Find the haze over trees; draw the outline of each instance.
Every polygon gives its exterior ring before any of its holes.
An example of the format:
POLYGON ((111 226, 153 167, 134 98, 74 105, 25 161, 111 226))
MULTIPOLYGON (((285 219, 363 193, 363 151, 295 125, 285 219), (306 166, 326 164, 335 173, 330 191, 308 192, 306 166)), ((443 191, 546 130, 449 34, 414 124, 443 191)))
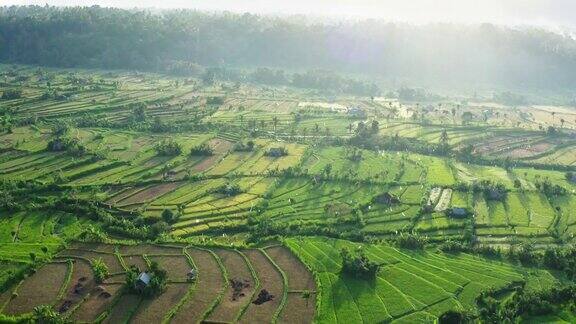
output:
MULTIPOLYGON (((204 74, 204 67, 236 68, 264 66, 290 70, 323 69, 347 73, 363 73, 393 79, 456 84, 463 82, 482 84, 537 86, 542 88, 573 87, 576 83, 576 41, 573 36, 559 34, 537 28, 512 28, 488 24, 467 26, 447 24, 438 24, 415 26, 374 20, 332 23, 320 23, 300 17, 268 17, 249 14, 210 14, 189 10, 170 10, 155 12, 94 7, 83 8, 29 7, 0 7, 0 61, 62 67, 89 67, 115 69, 121 68, 171 72, 178 74, 204 74)), ((271 82, 284 82, 287 76, 275 73, 264 75, 257 76, 271 82)))

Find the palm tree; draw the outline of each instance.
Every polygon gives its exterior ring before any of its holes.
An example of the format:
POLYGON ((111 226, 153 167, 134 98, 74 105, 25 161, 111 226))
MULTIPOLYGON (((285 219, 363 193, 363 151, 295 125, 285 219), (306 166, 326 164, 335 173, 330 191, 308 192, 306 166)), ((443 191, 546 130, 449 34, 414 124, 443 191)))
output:
POLYGON ((561 119, 560 120, 562 129, 564 127, 565 121, 563 118, 561 119))
POLYGON ((272 120, 273 122, 273 126, 275 134, 276 133, 276 129, 278 122, 278 117, 276 116, 274 116, 272 120))

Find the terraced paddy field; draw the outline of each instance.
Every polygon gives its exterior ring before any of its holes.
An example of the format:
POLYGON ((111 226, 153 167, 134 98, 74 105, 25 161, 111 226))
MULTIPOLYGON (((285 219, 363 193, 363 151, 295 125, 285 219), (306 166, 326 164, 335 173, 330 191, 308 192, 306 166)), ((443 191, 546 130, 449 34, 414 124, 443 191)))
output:
MULTIPOLYGON (((551 107, 510 107, 490 102, 417 102, 385 97, 329 96, 316 91, 220 81, 207 85, 200 79, 117 71, 67 71, 0 65, 3 87, 23 90, 19 98, 0 100, 0 322, 30 319, 43 309, 72 322, 117 323, 267 323, 432 323, 451 310, 484 321, 488 313, 509 314, 508 306, 531 293, 546 294, 550 289, 573 285, 573 262, 576 227, 576 178, 574 130, 549 116, 551 107), (136 293, 126 277, 136 269, 154 274, 157 267, 165 270, 166 288, 152 299, 142 291, 136 293), (350 275, 343 247, 365 256, 354 259, 359 270, 350 275), (96 283, 99 263, 109 270, 103 281, 96 283), (540 128, 535 116, 546 119, 540 128), (362 275, 375 267, 368 279, 362 275)), ((515 319, 571 319, 570 304, 561 304, 547 315, 513 314, 515 319)), ((571 116, 568 107, 558 107, 558 115, 571 116)), ((505 322, 509 319, 497 318, 485 322, 505 322)))
POLYGON ((100 244, 76 243, 58 252, 55 257, 13 288, 2 295, 2 314, 15 315, 30 312, 38 305, 51 305, 66 319, 85 322, 103 321, 113 323, 123 320, 133 323, 152 323, 168 322, 179 323, 202 322, 253 322, 256 318, 262 322, 279 321, 289 323, 310 323, 315 316, 316 288, 311 272, 285 247, 277 245, 261 249, 229 249, 179 245, 150 245, 124 246, 100 244), (124 272, 133 264, 144 272, 152 260, 168 271, 167 287, 164 293, 155 298, 145 298, 127 293, 124 287, 124 272), (96 260, 103 260, 110 270, 110 275, 101 284, 96 282, 90 265, 96 260), (269 291, 274 297, 270 300, 258 305, 253 302, 261 290, 269 291), (193 268, 198 276, 193 280, 186 279, 193 268), (235 282, 243 282, 242 288, 233 287, 235 282), (303 297, 304 290, 311 292, 303 297))
POLYGON ((318 310, 317 321, 322 323, 349 322, 364 322, 373 323, 382 321, 396 323, 432 322, 445 311, 456 308, 476 308, 476 299, 482 291, 493 290, 507 290, 526 281, 537 281, 550 286, 557 284, 556 280, 547 271, 528 271, 523 268, 466 254, 448 255, 436 252, 415 252, 396 248, 386 245, 366 245, 322 238, 310 239, 291 238, 284 242, 312 270, 321 289, 318 298, 318 310), (382 266, 376 277, 370 282, 340 273, 342 259, 338 251, 344 247, 364 250, 370 259, 377 261, 382 266))

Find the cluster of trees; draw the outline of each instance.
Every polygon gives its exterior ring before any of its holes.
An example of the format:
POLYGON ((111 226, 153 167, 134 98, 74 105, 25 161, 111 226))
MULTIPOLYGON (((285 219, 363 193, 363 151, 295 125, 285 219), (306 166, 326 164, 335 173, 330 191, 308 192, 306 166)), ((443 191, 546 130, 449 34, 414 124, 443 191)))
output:
POLYGON ((535 185, 537 189, 549 198, 554 198, 560 196, 566 195, 569 191, 567 189, 557 184, 553 184, 550 180, 546 179, 547 180, 535 182, 535 185))
POLYGON ((287 223, 283 222, 273 222, 266 219, 257 219, 251 216, 247 228, 239 230, 248 230, 250 234, 247 240, 248 243, 260 242, 267 239, 284 236, 322 236, 341 239, 358 242, 371 242, 376 240, 373 237, 366 235, 355 227, 349 225, 357 225, 358 221, 356 217, 351 217, 346 220, 338 220, 338 225, 343 225, 340 227, 335 224, 325 223, 315 223, 299 221, 299 220, 287 223))
POLYGON ((274 147, 269 149, 264 153, 266 156, 273 157, 278 157, 287 156, 288 154, 288 150, 284 147, 274 147))
POLYGON ((213 67, 206 69, 202 76, 202 80, 206 83, 210 84, 218 80, 236 82, 250 82, 262 84, 281 86, 288 86, 300 88, 311 89, 332 93, 347 93, 362 96, 375 96, 380 95, 381 90, 375 83, 361 80, 355 78, 345 77, 338 73, 331 70, 323 69, 311 69, 301 73, 288 73, 281 69, 275 69, 263 67, 250 71, 246 71, 242 69, 218 67, 213 67))
POLYGON ((170 209, 164 209, 161 215, 162 220, 168 224, 172 224, 176 222, 179 218, 181 214, 180 212, 176 213, 170 209))
POLYGON ((248 142, 239 142, 234 145, 233 150, 237 152, 252 152, 254 149, 255 145, 254 141, 250 140, 246 141, 248 142))
POLYGON ((52 128, 52 132, 53 138, 48 142, 47 147, 47 151, 58 152, 66 151, 73 156, 78 157, 82 156, 88 153, 88 149, 86 147, 78 138, 72 137, 69 135, 70 131, 70 127, 67 123, 63 122, 57 122, 52 128))
POLYGON ((467 192, 467 191, 471 191, 475 193, 481 193, 486 200, 499 201, 503 201, 506 199, 508 192, 505 185, 501 183, 494 182, 490 180, 479 180, 481 181, 476 181, 471 184, 460 183, 456 186, 456 190, 467 192))
POLYGON ((416 232, 401 232, 392 238, 393 243, 399 247, 404 248, 416 250, 420 250, 424 248, 428 242, 428 237, 420 234, 416 232))
POLYGON ((65 151, 71 155, 75 157, 80 157, 85 155, 89 151, 80 140, 76 138, 65 136, 61 136, 53 139, 48 142, 47 147, 47 151, 58 152, 65 151))
POLYGON ((482 322, 491 323, 515 323, 519 317, 524 315, 539 316, 552 314, 556 311, 561 311, 561 308, 576 303, 576 284, 571 284, 560 287, 554 287, 549 289, 538 291, 532 291, 519 288, 516 294, 513 294, 512 297, 503 303, 492 296, 495 292, 491 291, 483 292, 477 299, 478 304, 480 305, 479 318, 482 322))
POLYGON ((418 88, 400 87, 396 92, 391 94, 395 97, 404 101, 413 101, 420 102, 431 101, 435 101, 441 99, 441 97, 435 94, 429 92, 422 88, 418 88))
POLYGON ((380 267, 379 263, 372 261, 368 258, 363 250, 355 251, 354 252, 347 248, 345 248, 340 250, 340 254, 342 258, 342 267, 341 271, 346 274, 352 276, 359 278, 366 279, 374 279, 376 276, 380 267))
MULTIPOLYGON (((576 76, 570 72, 576 70, 576 42, 572 36, 535 28, 525 29, 498 27, 490 24, 461 26, 443 25, 408 26, 380 21, 353 21, 336 24, 328 22, 304 21, 300 18, 265 17, 248 14, 211 14, 188 10, 148 11, 93 7, 58 8, 46 6, 0 7, 0 61, 66 67, 89 67, 115 69, 136 69, 183 73, 202 73, 202 66, 265 66, 287 69, 318 69, 333 70, 345 73, 365 73, 388 77, 457 84, 464 82, 537 85, 548 88, 575 86, 576 76), (450 66, 453 73, 446 73, 445 66, 450 66), (516 53, 526 53, 521 58, 516 53)), ((324 82, 333 87, 333 81, 308 77, 307 73, 296 73, 290 81, 308 87, 324 87, 324 82)), ((286 82, 281 73, 260 71, 253 77, 266 82, 286 82)), ((358 85, 341 83, 337 87, 354 88, 358 85)), ((360 85, 362 93, 371 88, 360 85)))
POLYGON ((213 150, 208 144, 204 143, 201 144, 191 148, 190 153, 191 156, 210 156, 214 154, 213 150))
POLYGON ((4 90, 1 97, 0 98, 3 100, 9 100, 18 99, 22 97, 22 93, 23 93, 21 89, 7 89, 5 90, 4 90))
POLYGON ((234 196, 239 194, 243 192, 243 191, 238 184, 234 183, 228 183, 216 188, 214 192, 220 194, 228 196, 234 196))
POLYGON ((567 172, 565 175, 565 177, 567 181, 576 183, 576 173, 574 172, 567 172))
POLYGON ((126 286, 129 292, 147 297, 153 297, 162 294, 166 289, 168 276, 166 270, 162 269, 156 261, 150 261, 150 268, 145 272, 150 278, 149 284, 143 283, 138 278, 141 272, 139 268, 134 265, 131 266, 126 273, 126 286))
POLYGON ((176 156, 181 154, 182 152, 182 145, 172 139, 165 139, 155 145, 154 148, 159 156, 176 156))
POLYGON ((447 240, 438 245, 439 250, 448 253, 458 253, 463 252, 482 255, 487 257, 501 259, 506 259, 512 262, 519 262, 524 265, 529 266, 537 266, 562 272, 569 278, 573 280, 576 279, 576 246, 560 247, 549 247, 544 250, 538 250, 530 243, 523 243, 518 246, 513 246, 504 252, 500 249, 487 246, 474 246, 471 241, 461 241, 447 240))

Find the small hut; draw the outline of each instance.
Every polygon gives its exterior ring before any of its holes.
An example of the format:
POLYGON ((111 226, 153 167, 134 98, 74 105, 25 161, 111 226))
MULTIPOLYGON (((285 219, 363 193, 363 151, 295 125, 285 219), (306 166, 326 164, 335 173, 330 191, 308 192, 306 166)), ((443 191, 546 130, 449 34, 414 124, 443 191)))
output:
POLYGON ((146 288, 150 283, 151 279, 151 277, 148 273, 144 272, 141 272, 138 277, 137 280, 136 284, 138 289, 142 290, 146 288))

